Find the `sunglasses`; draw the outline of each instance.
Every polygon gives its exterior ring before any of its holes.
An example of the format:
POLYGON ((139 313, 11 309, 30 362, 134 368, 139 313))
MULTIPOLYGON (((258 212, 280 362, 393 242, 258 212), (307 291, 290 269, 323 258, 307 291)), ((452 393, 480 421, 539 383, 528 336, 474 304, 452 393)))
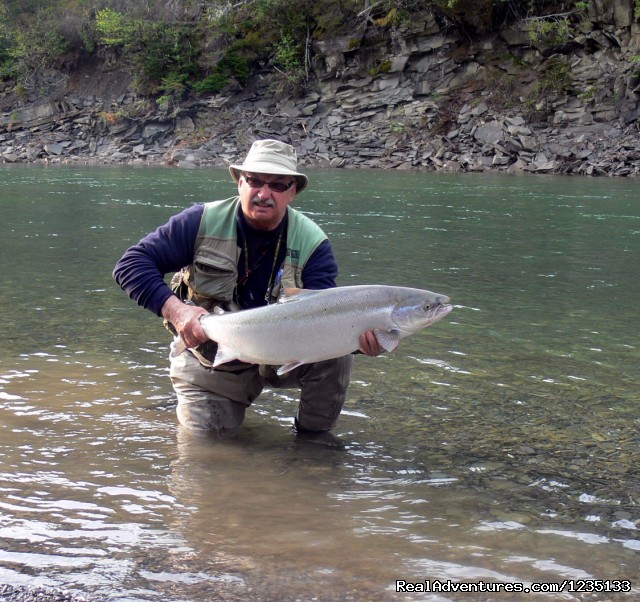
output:
POLYGON ((278 182, 280 181, 272 182, 266 182, 258 178, 246 175, 243 176, 248 185, 252 188, 260 189, 267 185, 271 191, 278 193, 284 192, 288 190, 295 184, 295 180, 288 183, 278 182))

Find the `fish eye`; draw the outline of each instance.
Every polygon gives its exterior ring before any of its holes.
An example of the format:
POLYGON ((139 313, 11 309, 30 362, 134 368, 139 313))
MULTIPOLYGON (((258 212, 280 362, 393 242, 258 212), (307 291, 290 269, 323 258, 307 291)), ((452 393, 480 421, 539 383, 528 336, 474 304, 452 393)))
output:
POLYGON ((430 303, 425 303, 423 306, 423 310, 425 311, 429 311, 431 308, 432 307, 430 303))

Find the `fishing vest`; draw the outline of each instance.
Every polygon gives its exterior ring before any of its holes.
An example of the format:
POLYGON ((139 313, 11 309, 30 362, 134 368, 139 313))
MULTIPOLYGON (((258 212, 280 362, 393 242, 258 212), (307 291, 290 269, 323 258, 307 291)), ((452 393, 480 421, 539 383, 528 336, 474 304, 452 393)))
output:
MULTIPOLYGON (((237 242, 237 213, 240 209, 239 196, 224 200, 206 203, 197 236, 193 263, 184 272, 181 279, 188 289, 187 298, 197 305, 202 306, 210 311, 216 305, 232 310, 237 308, 234 303, 234 292, 238 278, 238 264, 240 256, 240 249, 237 242)), ((281 287, 303 288, 302 272, 308 260, 316 249, 327 237, 319 226, 298 211, 288 207, 288 216, 285 260, 281 267, 282 273, 280 280, 273 288, 271 295, 272 302, 278 299, 281 287)))

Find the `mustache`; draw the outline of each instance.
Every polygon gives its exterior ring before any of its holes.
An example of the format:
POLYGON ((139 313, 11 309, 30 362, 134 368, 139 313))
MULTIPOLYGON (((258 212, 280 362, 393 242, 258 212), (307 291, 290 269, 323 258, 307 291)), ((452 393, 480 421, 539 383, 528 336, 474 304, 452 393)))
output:
POLYGON ((256 195, 251 199, 251 203, 259 206, 266 207, 275 207, 275 203, 273 199, 270 198, 266 199, 261 199, 256 195))

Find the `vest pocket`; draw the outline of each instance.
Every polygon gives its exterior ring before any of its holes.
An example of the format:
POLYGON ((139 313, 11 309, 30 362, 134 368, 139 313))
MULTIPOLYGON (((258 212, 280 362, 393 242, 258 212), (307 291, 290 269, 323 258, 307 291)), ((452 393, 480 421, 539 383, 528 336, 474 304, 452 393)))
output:
POLYGON ((208 248, 204 253, 201 248, 194 259, 190 281, 192 290, 199 295, 223 301, 232 301, 237 278, 237 265, 226 255, 208 248))

